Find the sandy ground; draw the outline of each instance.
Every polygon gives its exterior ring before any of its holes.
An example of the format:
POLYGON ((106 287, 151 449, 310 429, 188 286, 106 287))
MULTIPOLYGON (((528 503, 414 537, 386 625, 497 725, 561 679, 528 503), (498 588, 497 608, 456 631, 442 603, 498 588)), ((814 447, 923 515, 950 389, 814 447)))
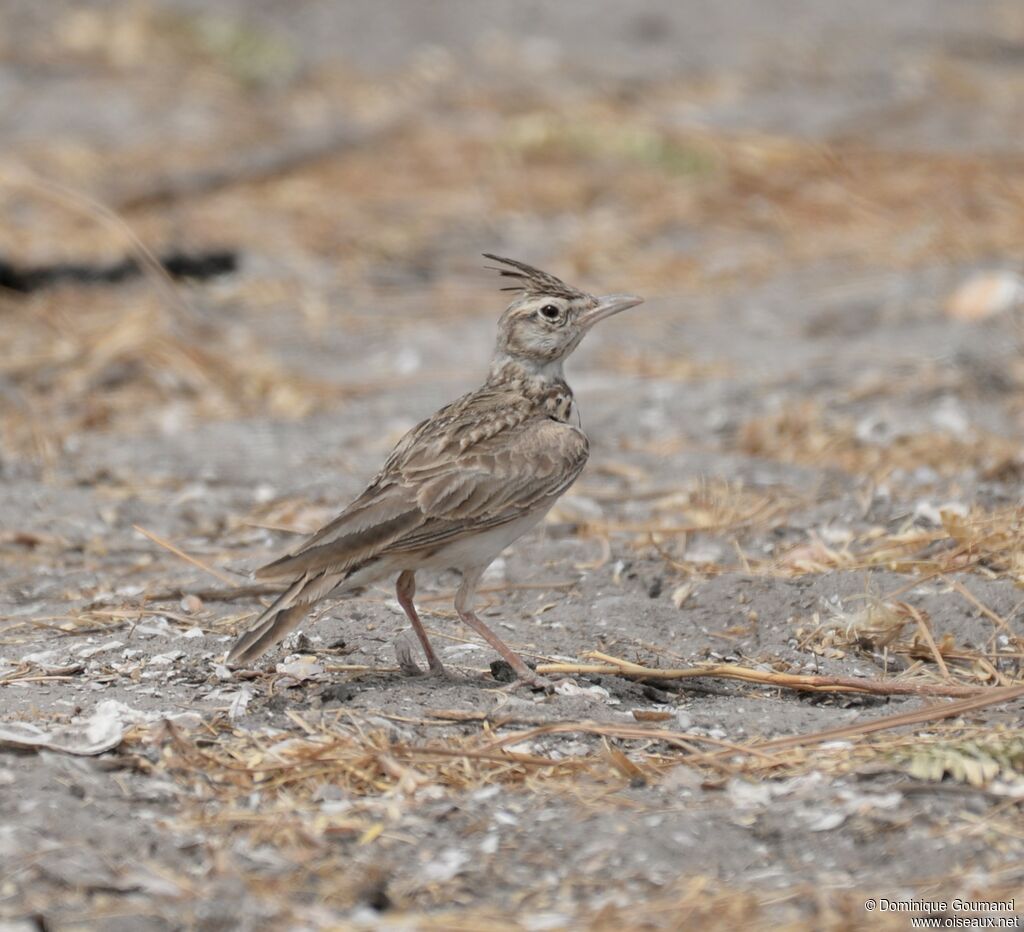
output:
POLYGON ((1018 269, 1024 210, 1024 19, 1015 3, 370 4, 231 2, 212 15, 201 3, 54 5, 10 2, 0 52, 1 258, 19 268, 121 260, 131 249, 120 230, 47 178, 111 204, 154 252, 232 249, 238 272, 168 290, 157 276, 0 294, 0 742, 17 726, 115 746, 99 754, 0 748, 0 929, 524 928, 908 928, 907 916, 864 909, 865 900, 1018 900, 999 916, 1024 912, 1020 810, 1024 749, 1019 698, 945 717, 946 697, 805 691, 711 676, 680 680, 583 672, 561 676, 554 696, 508 689, 489 672, 492 655, 453 616, 454 575, 420 579, 421 610, 456 680, 403 677, 395 658, 411 638, 392 592, 383 587, 323 608, 282 648, 241 674, 220 665, 228 643, 260 607, 244 575, 326 520, 358 492, 405 429, 482 378, 503 299, 478 255, 489 250, 533 261, 591 291, 638 291, 648 302, 595 331, 568 366, 592 449, 588 470, 543 526, 508 550, 485 578, 482 615, 531 661, 580 665, 594 652, 666 670, 719 662, 767 674, 849 677, 951 691, 1021 683, 1021 368, 1013 313, 957 320, 948 299, 974 273, 1018 269), (928 708, 918 725, 868 730, 869 722, 928 708))

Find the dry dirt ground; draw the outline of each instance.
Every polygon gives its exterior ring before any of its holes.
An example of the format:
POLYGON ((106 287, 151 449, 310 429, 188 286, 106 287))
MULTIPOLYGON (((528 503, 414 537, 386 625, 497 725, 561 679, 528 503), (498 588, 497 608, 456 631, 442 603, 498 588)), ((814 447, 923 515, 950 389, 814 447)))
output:
POLYGON ((53 3, 7 0, 0 32, 0 261, 0 685, 0 929, 564 928, 909 928, 907 915, 864 908, 865 900, 1014 900, 999 919, 1024 911, 1024 733, 1020 726, 1024 606, 1020 495, 1023 378, 1015 318, 987 297, 948 298, 978 271, 1013 272, 1024 240, 1024 15, 1018 2, 368 3, 53 3), (590 290, 639 291, 648 302, 595 332, 569 366, 593 453, 586 473, 541 529, 514 545, 487 576, 482 612, 503 637, 561 681, 554 696, 508 689, 488 671, 492 655, 453 617, 451 577, 420 579, 421 607, 456 681, 402 676, 395 659, 410 637, 392 592, 382 588, 330 606, 252 670, 232 674, 220 664, 228 643, 261 606, 245 575, 346 504, 406 428, 480 379, 503 300, 480 252, 522 256, 590 290), (139 253, 132 235, 159 255, 229 251, 236 270, 170 285, 153 267, 135 277, 95 272, 139 253), (717 664, 722 675, 674 678, 630 671, 628 664, 675 671, 717 664), (870 686, 809 692, 803 676, 859 678, 870 686))

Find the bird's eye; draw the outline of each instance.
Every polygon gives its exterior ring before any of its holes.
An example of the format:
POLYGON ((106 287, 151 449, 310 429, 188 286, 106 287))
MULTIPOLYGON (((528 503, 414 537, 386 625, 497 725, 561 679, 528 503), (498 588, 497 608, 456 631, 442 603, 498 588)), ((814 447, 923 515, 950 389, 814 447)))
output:
POLYGON ((552 304, 541 306, 540 311, 541 316, 550 321, 555 321, 560 317, 561 311, 559 307, 552 304))

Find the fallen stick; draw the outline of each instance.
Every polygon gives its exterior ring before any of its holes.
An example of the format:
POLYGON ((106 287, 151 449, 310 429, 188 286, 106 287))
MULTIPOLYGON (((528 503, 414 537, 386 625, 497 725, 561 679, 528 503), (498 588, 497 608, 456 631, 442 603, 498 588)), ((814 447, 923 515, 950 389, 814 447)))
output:
POLYGON ((980 695, 947 704, 933 704, 918 710, 888 716, 870 721, 808 734, 770 740, 750 748, 758 751, 783 749, 838 740, 857 735, 863 735, 898 727, 945 719, 1024 696, 1024 685, 1007 687, 983 687, 980 695))
POLYGON ((895 680, 878 680, 856 677, 805 675, 763 671, 732 664, 713 664, 684 668, 652 668, 596 652, 590 652, 584 656, 601 661, 593 664, 551 663, 538 665, 537 672, 541 674, 592 674, 615 675, 637 679, 671 680, 704 677, 733 679, 807 692, 832 692, 874 695, 899 695, 945 697, 971 697, 991 691, 993 687, 945 684, 911 683, 895 680))
POLYGON ((483 745, 481 751, 488 752, 550 734, 584 733, 625 739, 662 741, 687 750, 690 742, 716 743, 722 749, 715 751, 690 752, 693 756, 702 758, 706 763, 718 766, 722 759, 738 753, 763 758, 766 765, 776 765, 780 761, 772 756, 774 752, 874 733, 900 727, 950 718, 1024 696, 1024 685, 1011 687, 989 687, 983 689, 983 694, 947 704, 937 703, 915 711, 892 715, 866 722, 821 731, 746 744, 742 744, 662 729, 591 722, 555 722, 506 736, 483 745))

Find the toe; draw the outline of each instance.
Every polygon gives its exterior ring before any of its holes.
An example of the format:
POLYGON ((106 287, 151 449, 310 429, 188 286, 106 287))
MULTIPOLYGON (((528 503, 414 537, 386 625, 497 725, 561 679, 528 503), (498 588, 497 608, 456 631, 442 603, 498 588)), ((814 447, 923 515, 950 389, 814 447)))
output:
POLYGON ((531 689, 544 692, 549 695, 554 693, 555 689, 555 684, 551 680, 535 674, 528 679, 524 681, 531 689))

